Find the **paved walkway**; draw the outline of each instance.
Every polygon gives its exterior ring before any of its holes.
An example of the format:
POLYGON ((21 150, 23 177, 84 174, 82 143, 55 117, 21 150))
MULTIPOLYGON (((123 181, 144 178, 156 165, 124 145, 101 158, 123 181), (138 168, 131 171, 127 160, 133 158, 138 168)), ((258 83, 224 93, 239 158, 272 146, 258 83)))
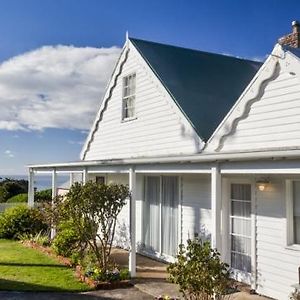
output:
POLYGON ((121 289, 109 290, 105 290, 74 294, 72 293, 59 293, 37 292, 0 292, 0 299, 3 300, 117 300, 121 299, 128 300, 153 300, 153 296, 151 296, 140 291, 136 288, 132 287, 133 288, 121 289))
MULTIPOLYGON (((167 264, 157 261, 141 255, 137 254, 137 278, 133 281, 136 288, 143 292, 147 294, 152 295, 152 299, 159 296, 163 295, 167 295, 172 298, 176 298, 181 299, 180 294, 177 285, 168 282, 166 279, 168 276, 166 269, 167 268, 167 264)), ((270 298, 268 298, 257 295, 250 295, 249 292, 239 292, 226 296, 226 300, 266 300, 270 298)), ((122 249, 113 249, 112 256, 116 263, 122 266, 128 266, 128 252, 122 249)))

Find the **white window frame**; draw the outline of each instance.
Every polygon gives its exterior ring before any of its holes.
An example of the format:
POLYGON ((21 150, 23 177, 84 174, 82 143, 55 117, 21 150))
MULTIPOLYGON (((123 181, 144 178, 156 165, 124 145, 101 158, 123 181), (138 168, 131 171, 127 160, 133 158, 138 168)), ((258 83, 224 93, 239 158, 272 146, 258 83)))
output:
POLYGON ((300 179, 287 179, 285 183, 286 193, 286 244, 287 248, 294 250, 300 251, 300 244, 296 244, 295 242, 294 235, 294 214, 293 210, 294 205, 293 200, 294 202, 293 195, 293 186, 294 182, 299 182, 300 180, 300 179))
POLYGON ((128 121, 136 119, 135 103, 136 97, 136 73, 131 73, 131 74, 124 76, 122 80, 122 121, 128 121), (126 95, 125 94, 125 88, 130 86, 128 85, 125 86, 125 80, 129 78, 130 77, 134 77, 134 93, 126 95), (133 112, 131 117, 126 117, 126 107, 129 107, 125 105, 129 100, 133 100, 133 104, 131 108, 133 112))
POLYGON ((246 273, 232 268, 232 278, 249 284, 252 288, 256 289, 256 284, 255 280, 250 279, 256 277, 256 212, 256 202, 255 181, 252 177, 251 179, 245 178, 232 178, 228 177, 222 179, 222 220, 222 224, 223 246, 222 255, 224 260, 231 266, 231 217, 230 219, 231 211, 231 184, 251 184, 251 273, 246 273))

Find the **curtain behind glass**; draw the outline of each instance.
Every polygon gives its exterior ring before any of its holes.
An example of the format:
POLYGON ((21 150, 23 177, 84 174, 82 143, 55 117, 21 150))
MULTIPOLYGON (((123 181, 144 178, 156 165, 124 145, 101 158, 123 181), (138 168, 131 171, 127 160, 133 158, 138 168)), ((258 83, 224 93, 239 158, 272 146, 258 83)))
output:
POLYGON ((165 254, 174 256, 177 252, 178 240, 178 205, 179 201, 178 188, 178 178, 174 176, 163 176, 162 179, 162 252, 165 254))
POLYGON ((160 209, 159 205, 160 199, 160 177, 156 176, 147 176, 145 179, 145 200, 143 204, 143 216, 142 220, 143 220, 142 228, 143 232, 142 236, 142 240, 146 248, 147 249, 153 251, 159 251, 160 229, 160 209))

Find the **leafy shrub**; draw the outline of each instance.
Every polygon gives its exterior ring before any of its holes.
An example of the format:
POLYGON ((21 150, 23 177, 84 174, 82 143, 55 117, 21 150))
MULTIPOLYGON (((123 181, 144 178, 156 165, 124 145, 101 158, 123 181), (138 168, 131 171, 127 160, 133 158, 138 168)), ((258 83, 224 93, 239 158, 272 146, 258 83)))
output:
POLYGON ((16 195, 23 193, 27 193, 28 191, 28 181, 26 180, 18 180, 7 178, 3 179, 5 180, 0 181, 0 202, 5 202, 10 198, 16 195))
POLYGON ((52 190, 50 189, 47 189, 43 190, 35 192, 35 197, 34 195, 35 201, 36 202, 48 202, 48 203, 52 201, 52 190))
POLYGON ((167 269, 169 273, 169 279, 173 282, 178 284, 185 299, 204 299, 206 300, 211 299, 215 295, 219 297, 225 294, 229 286, 230 282, 229 275, 230 277, 229 266, 221 261, 219 253, 210 247, 210 243, 206 241, 204 242, 198 239, 196 239, 187 241, 187 247, 180 245, 179 253, 176 262, 169 265, 167 269))
POLYGON ((15 207, 6 209, 2 215, 0 215, 0 238, 17 239, 19 235, 26 234, 36 234, 42 231, 47 231, 47 226, 40 211, 35 208, 29 208, 25 205, 20 205, 15 207))
POLYGON ((28 200, 28 194, 26 193, 22 193, 17 195, 16 195, 12 197, 7 200, 7 203, 26 203, 28 200))
POLYGON ((124 185, 111 184, 111 185, 100 184, 90 181, 84 185, 77 183, 73 185, 63 199, 60 197, 56 197, 48 215, 48 219, 53 221, 58 227, 67 220, 71 221, 72 227, 65 232, 58 233, 59 244, 64 246, 61 253, 70 255, 72 251, 68 252, 68 249, 74 249, 74 242, 76 247, 78 247, 76 238, 79 236, 80 241, 85 244, 94 255, 96 259, 98 267, 105 271, 110 268, 109 261, 113 241, 116 227, 117 217, 130 195, 128 187, 124 185))
POLYGON ((61 255, 67 257, 73 257, 74 262, 79 260, 81 257, 80 253, 83 252, 84 248, 81 236, 79 234, 76 230, 72 221, 66 221, 61 223, 58 227, 56 235, 52 242, 52 247, 56 254, 61 255))

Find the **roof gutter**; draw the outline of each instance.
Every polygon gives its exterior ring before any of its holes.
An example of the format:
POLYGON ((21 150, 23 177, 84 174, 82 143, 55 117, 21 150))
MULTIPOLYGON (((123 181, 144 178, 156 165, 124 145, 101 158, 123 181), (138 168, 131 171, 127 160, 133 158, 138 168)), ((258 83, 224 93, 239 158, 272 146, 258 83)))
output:
POLYGON ((191 163, 212 162, 235 161, 241 161, 258 160, 267 159, 271 160, 288 159, 295 159, 300 158, 300 149, 289 150, 264 151, 250 152, 229 153, 209 154, 204 154, 188 155, 178 156, 160 157, 138 158, 119 159, 107 160, 83 161, 63 163, 43 164, 28 165, 29 168, 37 169, 41 168, 70 167, 76 167, 80 166, 85 167, 92 166, 107 165, 124 165, 147 164, 181 163, 191 163))

